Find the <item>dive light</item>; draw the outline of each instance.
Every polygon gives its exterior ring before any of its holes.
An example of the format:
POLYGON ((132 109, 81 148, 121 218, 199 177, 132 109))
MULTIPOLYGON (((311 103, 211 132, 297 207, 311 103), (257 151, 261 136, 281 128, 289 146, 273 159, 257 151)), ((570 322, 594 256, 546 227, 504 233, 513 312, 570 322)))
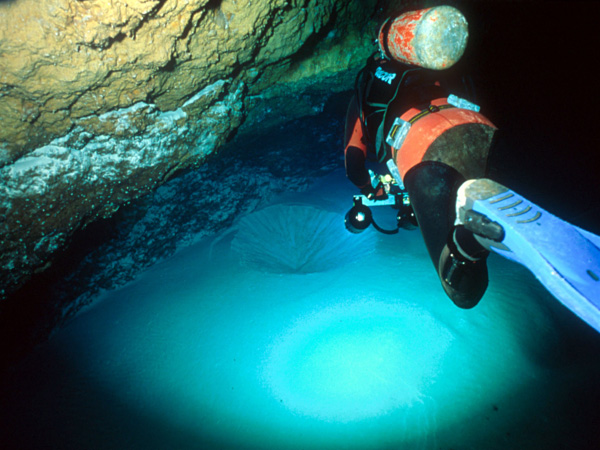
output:
POLYGON ((357 234, 362 232, 372 224, 372 213, 370 209, 362 203, 362 197, 354 197, 354 203, 352 208, 348 212, 345 217, 345 225, 348 231, 357 234))

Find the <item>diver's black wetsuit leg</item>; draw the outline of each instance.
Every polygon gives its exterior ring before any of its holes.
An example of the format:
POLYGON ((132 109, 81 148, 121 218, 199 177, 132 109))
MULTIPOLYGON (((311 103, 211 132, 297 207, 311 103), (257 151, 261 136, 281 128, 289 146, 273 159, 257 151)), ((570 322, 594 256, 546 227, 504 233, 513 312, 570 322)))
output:
POLYGON ((454 226, 455 216, 455 206, 456 192, 465 180, 460 173, 448 165, 438 162, 426 161, 418 164, 409 170, 405 177, 404 182, 428 250, 432 260, 436 266, 443 248, 447 241, 447 236, 454 226))
POLYGON ((477 304, 485 292, 488 282, 486 261, 487 253, 477 259, 469 259, 462 256, 454 244, 454 231, 456 192, 465 179, 457 170, 443 163, 432 161, 426 161, 418 164, 409 170, 404 180, 416 217, 428 251, 441 280, 444 290, 454 303, 461 308, 471 308, 477 304))

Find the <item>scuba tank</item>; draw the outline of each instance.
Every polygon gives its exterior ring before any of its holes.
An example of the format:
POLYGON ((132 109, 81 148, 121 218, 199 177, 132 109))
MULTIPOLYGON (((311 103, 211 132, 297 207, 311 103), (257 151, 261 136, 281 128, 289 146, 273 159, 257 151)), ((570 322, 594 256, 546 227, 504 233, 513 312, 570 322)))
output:
POLYGON ((468 24, 462 13, 455 8, 448 6, 439 6, 420 10, 407 12, 396 17, 387 19, 380 28, 378 39, 380 50, 383 56, 389 59, 421 67, 437 70, 449 68, 461 58, 465 50, 468 38, 468 24))

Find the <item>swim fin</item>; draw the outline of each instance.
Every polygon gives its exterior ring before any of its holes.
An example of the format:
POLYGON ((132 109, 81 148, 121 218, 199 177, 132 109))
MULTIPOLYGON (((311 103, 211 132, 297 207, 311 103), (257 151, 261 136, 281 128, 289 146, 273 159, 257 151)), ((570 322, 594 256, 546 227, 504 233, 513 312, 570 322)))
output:
POLYGON ((513 191, 489 179, 475 179, 466 181, 458 190, 456 204, 457 212, 456 225, 463 225, 474 234, 476 238, 484 247, 521 264, 529 269, 553 296, 600 333, 600 237, 566 222, 544 210, 513 191))

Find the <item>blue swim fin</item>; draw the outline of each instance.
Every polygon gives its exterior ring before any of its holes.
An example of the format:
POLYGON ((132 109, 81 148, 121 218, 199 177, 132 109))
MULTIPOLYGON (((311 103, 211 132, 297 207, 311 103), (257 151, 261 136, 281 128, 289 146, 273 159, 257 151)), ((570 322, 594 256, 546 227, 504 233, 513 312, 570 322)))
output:
POLYGON ((475 234, 478 241, 487 248, 528 268, 554 297, 594 328, 600 332, 600 237, 566 222, 558 218, 509 189, 489 179, 467 180, 460 188, 457 197, 457 225, 463 225, 475 234))

